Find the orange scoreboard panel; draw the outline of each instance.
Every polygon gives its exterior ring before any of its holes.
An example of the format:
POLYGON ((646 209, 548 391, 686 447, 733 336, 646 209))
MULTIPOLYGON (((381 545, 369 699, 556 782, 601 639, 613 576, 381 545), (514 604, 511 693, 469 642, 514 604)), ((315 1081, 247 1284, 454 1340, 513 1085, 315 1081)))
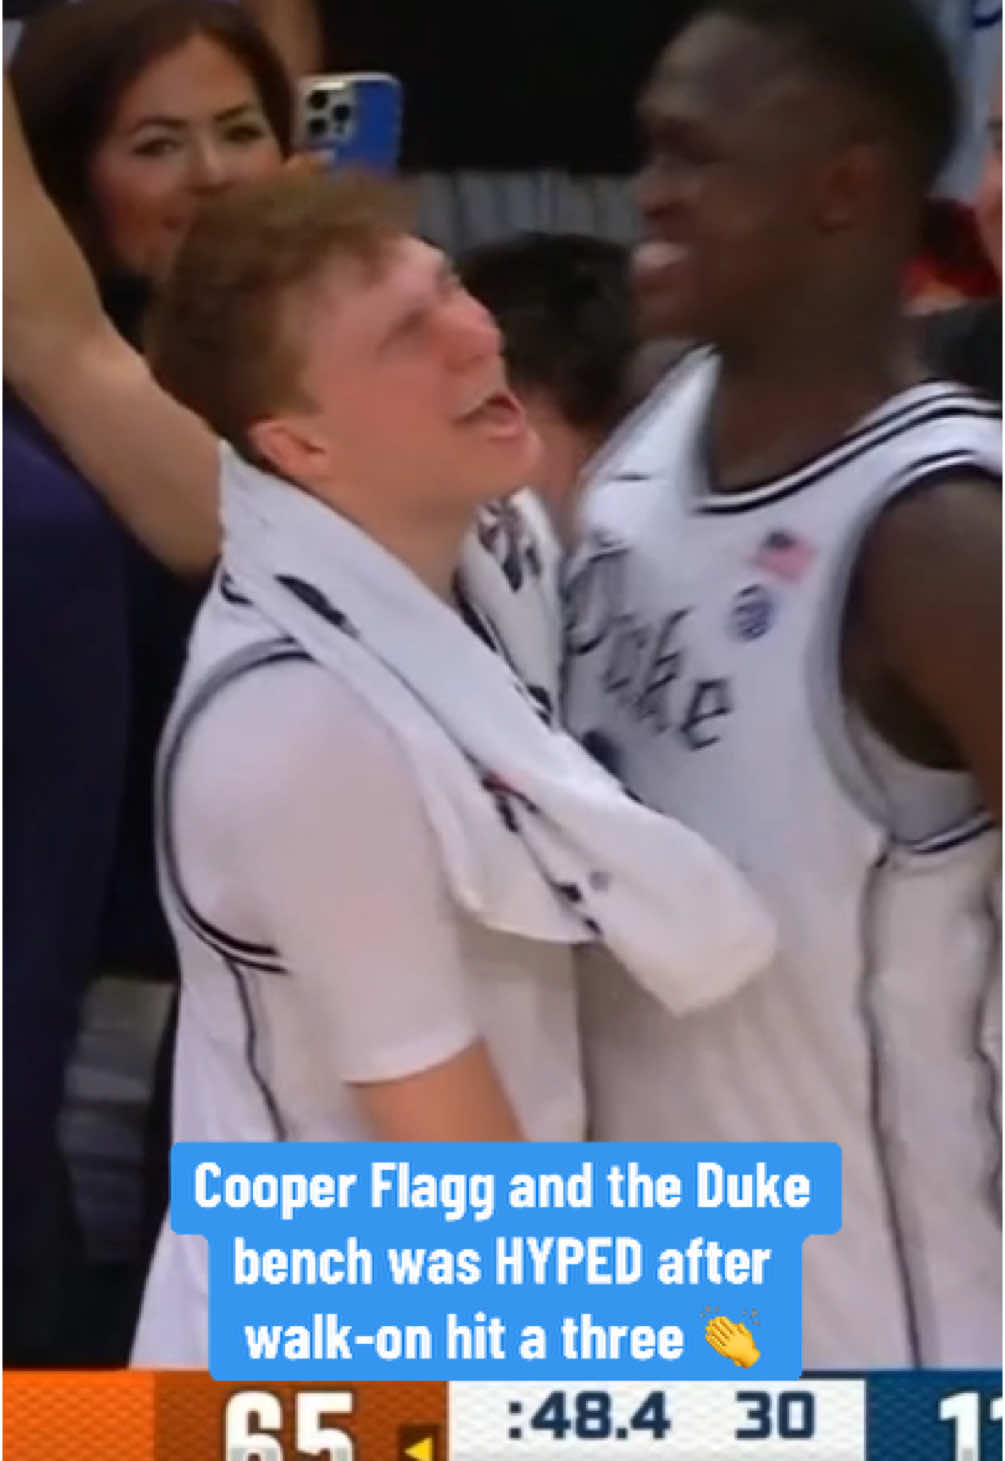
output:
POLYGON ((7 1371, 4 1376, 3 1454, 8 1461, 203 1461, 296 1461, 313 1456, 326 1461, 446 1461, 447 1387, 446 1383, 404 1382, 342 1385, 275 1383, 260 1387, 216 1382, 204 1373, 148 1373, 144 1372, 70 1373, 7 1371))

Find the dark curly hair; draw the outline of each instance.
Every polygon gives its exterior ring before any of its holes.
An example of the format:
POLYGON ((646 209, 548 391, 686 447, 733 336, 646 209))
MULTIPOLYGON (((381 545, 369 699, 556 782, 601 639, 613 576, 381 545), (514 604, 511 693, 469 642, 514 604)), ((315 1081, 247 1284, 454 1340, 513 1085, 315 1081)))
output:
POLYGON ((627 249, 616 243, 580 234, 528 233, 471 250, 458 261, 458 270, 468 290, 494 314, 503 333, 509 377, 518 389, 547 391, 566 420, 575 427, 609 430, 623 412, 627 374, 637 343, 627 249))

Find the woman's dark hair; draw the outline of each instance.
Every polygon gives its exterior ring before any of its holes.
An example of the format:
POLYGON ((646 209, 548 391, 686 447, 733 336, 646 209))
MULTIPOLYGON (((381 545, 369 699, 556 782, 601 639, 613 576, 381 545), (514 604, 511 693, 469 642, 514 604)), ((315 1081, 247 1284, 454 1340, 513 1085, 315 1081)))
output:
POLYGON ((284 155, 290 151, 293 120, 293 89, 282 61, 263 32, 243 8, 229 0, 88 0, 81 4, 63 5, 29 22, 8 69, 31 151, 43 184, 102 280, 115 270, 106 253, 89 186, 89 166, 125 90, 149 64, 201 35, 228 51, 252 78, 265 114, 284 155))

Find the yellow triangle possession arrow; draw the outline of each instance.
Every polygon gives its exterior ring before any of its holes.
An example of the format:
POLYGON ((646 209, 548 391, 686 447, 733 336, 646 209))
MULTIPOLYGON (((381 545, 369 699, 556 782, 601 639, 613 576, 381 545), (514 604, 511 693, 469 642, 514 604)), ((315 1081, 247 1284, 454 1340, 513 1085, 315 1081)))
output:
POLYGON ((412 1461, 435 1461, 435 1444, 433 1436, 426 1436, 407 1448, 403 1454, 412 1461))

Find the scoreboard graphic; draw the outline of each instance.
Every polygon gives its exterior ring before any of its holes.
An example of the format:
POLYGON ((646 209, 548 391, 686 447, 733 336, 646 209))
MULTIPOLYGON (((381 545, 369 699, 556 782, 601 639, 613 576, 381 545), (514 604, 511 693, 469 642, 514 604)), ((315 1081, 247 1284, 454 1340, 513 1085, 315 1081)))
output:
POLYGON ((217 1382, 204 1374, 178 1372, 36 1373, 10 1371, 4 1376, 4 1455, 14 1461, 293 1461, 632 1461, 878 1461, 999 1461, 1002 1456, 1001 1372, 881 1372, 866 1376, 805 1377, 797 1382, 758 1384, 742 1376, 734 1383, 685 1383, 655 1388, 650 1382, 584 1386, 491 1382, 237 1385, 217 1382))

